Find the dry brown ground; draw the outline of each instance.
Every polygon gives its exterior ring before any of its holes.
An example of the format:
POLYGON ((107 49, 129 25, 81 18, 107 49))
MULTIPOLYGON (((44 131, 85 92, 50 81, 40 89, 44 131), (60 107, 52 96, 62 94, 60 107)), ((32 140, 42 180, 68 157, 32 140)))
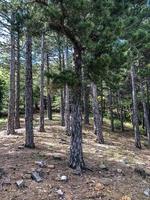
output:
POLYGON ((148 200, 148 198, 143 194, 144 190, 150 186, 150 181, 148 177, 144 179, 133 171, 134 166, 141 166, 146 169, 150 169, 150 151, 145 147, 141 150, 134 149, 134 144, 133 137, 130 137, 126 131, 125 134, 111 133, 106 125, 104 128, 105 138, 106 144, 102 145, 96 143, 95 140, 96 139, 92 132, 92 128, 90 127, 84 129, 84 140, 83 145, 85 160, 88 167, 92 169, 92 171, 87 171, 81 176, 76 176, 73 172, 67 165, 67 160, 69 149, 69 137, 65 135, 64 128, 60 126, 57 115, 52 123, 46 120, 46 133, 39 133, 37 128, 38 120, 37 115, 35 118, 35 139, 36 147, 34 150, 23 148, 25 149, 18 149, 18 146, 24 143, 24 128, 19 129, 16 135, 12 136, 7 136, 6 131, 1 128, 0 137, 0 168, 4 169, 6 174, 0 179, 0 200, 56 200, 60 199, 73 200, 88 200, 92 199, 113 200, 121 200, 123 196, 131 197, 122 199, 124 200, 133 199, 134 200, 148 200), (50 169, 47 167, 42 169, 44 172, 44 182, 38 183, 30 179, 28 173, 32 172, 37 167, 35 161, 39 160, 43 160, 46 161, 47 165, 55 165, 55 169, 50 169), (18 189, 15 182, 23 177, 26 187, 21 189, 18 189), (62 175, 65 175, 69 178, 67 182, 58 181, 58 176, 62 175), (57 153, 61 155, 62 160, 54 160, 53 155, 57 153), (100 169, 100 165, 104 163, 108 167, 108 171, 100 169), (58 196, 56 190, 61 189, 64 193, 63 197, 58 196), (1 184, 7 180, 12 184, 1 184), (119 172, 121 168, 123 172, 119 172))

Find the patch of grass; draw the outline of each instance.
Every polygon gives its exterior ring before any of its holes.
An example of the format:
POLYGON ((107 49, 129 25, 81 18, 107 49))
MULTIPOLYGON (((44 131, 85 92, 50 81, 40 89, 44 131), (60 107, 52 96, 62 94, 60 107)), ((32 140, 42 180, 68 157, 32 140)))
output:
POLYGON ((130 129, 132 129, 133 125, 129 122, 126 122, 124 123, 125 127, 126 127, 130 129))
POLYGON ((108 125, 110 125, 110 120, 108 118, 104 118, 103 120, 105 124, 106 123, 108 125))

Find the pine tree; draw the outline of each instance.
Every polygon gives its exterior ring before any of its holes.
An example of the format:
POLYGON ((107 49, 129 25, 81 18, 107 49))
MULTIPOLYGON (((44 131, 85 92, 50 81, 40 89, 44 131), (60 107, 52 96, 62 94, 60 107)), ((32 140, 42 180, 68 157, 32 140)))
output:
POLYGON ((10 134, 14 134, 15 132, 15 123, 14 125, 15 121, 14 122, 15 118, 15 40, 14 23, 15 17, 13 12, 12 11, 11 18, 11 33, 10 31, 11 39, 11 50, 10 67, 10 82, 9 97, 8 114, 7 131, 8 136, 10 134))
POLYGON ((44 74, 45 58, 45 38, 44 33, 42 33, 41 40, 41 62, 40 77, 40 124, 39 131, 41 132, 45 132, 44 123, 44 74))
POLYGON ((141 148, 141 140, 139 127, 138 116, 137 100, 136 87, 135 80, 136 76, 135 67, 133 64, 131 67, 131 75, 132 87, 132 91, 133 107, 133 123, 135 138, 135 145, 137 148, 141 148))
POLYGON ((18 29, 17 40, 17 56, 16 71, 16 93, 15 98, 16 96, 15 101, 15 127, 16 129, 20 128, 20 34, 18 29))
POLYGON ((33 127, 33 93, 32 71, 32 37, 30 32, 27 28, 26 37, 26 63, 25 84, 25 124, 26 132, 25 147, 32 148, 36 147, 35 146, 34 142, 33 127))

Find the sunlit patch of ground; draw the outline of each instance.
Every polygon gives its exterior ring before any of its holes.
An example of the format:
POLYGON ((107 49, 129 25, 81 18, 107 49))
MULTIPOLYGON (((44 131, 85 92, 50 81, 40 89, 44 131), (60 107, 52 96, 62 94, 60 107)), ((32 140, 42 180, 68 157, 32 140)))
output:
MULTIPOLYGON (((18 149, 18 146, 24 144, 24 135, 25 131, 23 118, 21 124, 22 128, 18 130, 16 135, 10 136, 6 136, 6 130, 1 129, 0 134, 0 168, 4 168, 6 174, 5 176, 10 179, 11 184, 0 187, 0 200, 56 200, 61 199, 56 192, 57 189, 61 189, 65 194, 62 199, 73 200, 88 200, 92 199, 113 200, 120 200, 122 196, 127 195, 133 200, 146 200, 148 199, 143 193, 145 189, 149 187, 150 183, 149 178, 144 179, 135 173, 133 169, 136 166, 141 166, 145 169, 150 168, 150 151, 145 147, 141 150, 137 150, 134 146, 134 139, 129 132, 121 133, 111 133, 107 124, 104 125, 105 140, 105 144, 103 145, 96 143, 96 136, 94 135, 92 126, 86 127, 83 132, 83 148, 86 165, 93 171, 86 171, 81 177, 74 175, 69 167, 67 162, 69 151, 70 138, 65 135, 64 127, 60 127, 59 115, 54 115, 54 121, 50 121, 46 119, 45 133, 38 133, 38 127, 39 119, 36 114, 34 117, 34 128, 36 148, 32 150, 30 149, 18 149), (29 178, 26 177, 27 173, 31 172, 36 168, 35 161, 39 160, 43 160, 46 161, 47 165, 55 165, 55 169, 44 168, 45 177, 43 182, 37 183, 29 178), (18 189, 15 184, 16 180, 22 179, 23 178, 27 187, 22 189, 18 189), (66 175, 69 180, 65 183, 57 180, 58 175, 66 175), (55 160, 53 157, 56 153, 61 155, 62 160, 55 160), (104 170, 99 166, 103 164, 108 168, 108 170, 104 170), (121 174, 116 170, 121 169, 121 174), (102 187, 99 186, 100 182, 102 187)), ((2 179, 0 179, 0 186, 2 183, 2 179)))

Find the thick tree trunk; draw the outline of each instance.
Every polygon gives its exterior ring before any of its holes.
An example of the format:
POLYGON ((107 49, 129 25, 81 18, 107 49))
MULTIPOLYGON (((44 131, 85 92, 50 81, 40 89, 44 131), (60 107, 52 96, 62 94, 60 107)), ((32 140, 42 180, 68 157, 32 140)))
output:
POLYGON ((85 165, 83 157, 82 142, 82 120, 81 101, 82 103, 81 94, 82 86, 81 67, 82 63, 81 56, 81 52, 78 48, 74 47, 74 53, 75 71, 77 79, 75 83, 75 85, 73 89, 72 96, 71 116, 71 137, 70 156, 69 163, 70 167, 81 171, 81 170, 85 168, 85 165))
MULTIPOLYGON (((52 120, 52 101, 50 87, 50 80, 48 76, 47 78, 47 115, 49 120, 52 120)), ((47 71, 49 74, 49 56, 47 52, 47 71)))
POLYGON ((133 107, 133 123, 135 138, 135 145, 137 148, 141 148, 141 140, 139 127, 138 116, 137 100, 136 91, 135 77, 136 77, 135 67, 136 66, 132 65, 131 70, 131 75, 132 87, 132 91, 133 107))
POLYGON ((144 115, 144 120, 146 128, 146 130, 148 138, 148 143, 150 146, 150 121, 149 123, 147 108, 145 99, 144 90, 144 85, 145 84, 141 83, 141 94, 143 107, 144 115))
POLYGON ((114 121, 113 108, 112 95, 112 93, 110 89, 109 91, 109 98, 108 96, 109 100, 109 109, 110 115, 111 127, 111 131, 114 132, 114 121))
POLYGON ((41 64, 40 79, 40 124, 39 131, 41 132, 45 132, 44 123, 44 59, 45 61, 44 57, 45 53, 44 54, 45 48, 44 50, 45 46, 45 42, 44 33, 42 33, 41 42, 41 64))
POLYGON ((33 126, 33 95, 32 84, 33 86, 32 79, 32 39, 29 33, 27 31, 26 40, 26 63, 25 84, 25 124, 26 132, 25 147, 32 148, 36 147, 35 146, 34 143, 33 126))
POLYGON ((15 102, 15 128, 18 129, 20 128, 20 35, 18 30, 17 41, 17 58, 16 73, 16 87, 15 102))
POLYGON ((13 134, 15 133, 15 129, 14 125, 15 121, 14 122, 15 118, 15 37, 13 28, 14 18, 13 13, 11 19, 12 20, 11 29, 11 49, 10 66, 10 81, 9 85, 10 83, 9 90, 9 99, 8 110, 8 114, 7 131, 8 136, 9 134, 13 134))
POLYGON ((99 106, 97 98, 97 88, 96 84, 92 82, 91 85, 92 92, 93 106, 94 123, 95 133, 97 135, 97 139, 100 144, 103 144, 104 142, 102 127, 102 120, 101 111, 99 110, 99 106))

